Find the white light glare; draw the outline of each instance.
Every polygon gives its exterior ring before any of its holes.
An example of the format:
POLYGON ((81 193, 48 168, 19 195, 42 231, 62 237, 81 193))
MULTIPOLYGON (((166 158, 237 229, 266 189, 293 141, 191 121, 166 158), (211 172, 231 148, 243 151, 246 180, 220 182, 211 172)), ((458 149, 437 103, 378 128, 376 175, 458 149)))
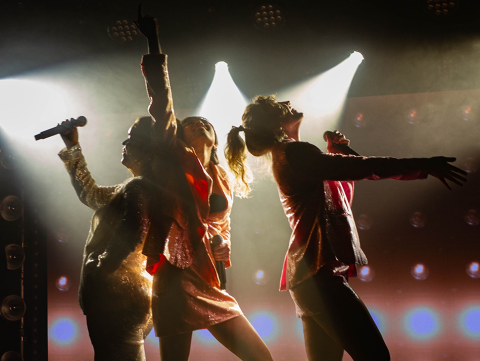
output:
POLYGON ((360 52, 354 51, 350 56, 349 58, 354 62, 359 65, 360 64, 361 64, 364 59, 363 55, 360 52))
MULTIPOLYGON (((220 143, 218 149, 222 149, 225 143, 226 135, 232 127, 241 125, 241 118, 247 103, 245 98, 237 87, 229 72, 227 63, 222 61, 215 64, 215 74, 211 85, 201 105, 200 110, 197 114, 206 118, 214 125, 220 143)), ((223 160, 223 153, 221 150, 218 154, 221 160, 223 160)))

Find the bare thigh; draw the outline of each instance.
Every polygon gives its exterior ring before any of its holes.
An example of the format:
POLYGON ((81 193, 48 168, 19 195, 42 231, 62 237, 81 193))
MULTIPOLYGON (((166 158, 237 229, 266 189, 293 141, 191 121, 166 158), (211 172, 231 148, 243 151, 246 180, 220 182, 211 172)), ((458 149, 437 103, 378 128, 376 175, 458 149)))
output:
POLYGON ((228 349, 243 361, 273 361, 272 357, 267 347, 248 320, 242 315, 207 328, 217 340, 228 349))

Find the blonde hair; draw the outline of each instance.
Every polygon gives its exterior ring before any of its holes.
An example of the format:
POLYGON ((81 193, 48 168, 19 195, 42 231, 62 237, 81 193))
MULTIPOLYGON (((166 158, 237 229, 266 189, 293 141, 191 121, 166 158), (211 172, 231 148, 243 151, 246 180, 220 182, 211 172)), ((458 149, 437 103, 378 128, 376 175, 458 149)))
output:
POLYGON ((250 170, 246 163, 247 155, 246 151, 257 157, 270 154, 271 148, 285 139, 286 135, 282 128, 282 119, 286 116, 288 112, 287 108, 278 103, 274 95, 271 95, 267 97, 260 95, 253 99, 253 103, 247 106, 242 117, 242 126, 232 128, 227 137, 227 144, 225 150, 225 155, 230 169, 235 177, 236 193, 238 197, 247 197, 251 189, 250 184, 253 180, 250 170), (240 131, 244 131, 245 135, 245 140, 239 135, 240 131))

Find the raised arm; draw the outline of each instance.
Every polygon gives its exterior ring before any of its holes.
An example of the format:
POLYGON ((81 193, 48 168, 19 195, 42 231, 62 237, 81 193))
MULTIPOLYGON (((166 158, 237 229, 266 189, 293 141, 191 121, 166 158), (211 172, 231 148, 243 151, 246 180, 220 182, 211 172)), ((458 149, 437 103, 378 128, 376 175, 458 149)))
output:
POLYGON ((59 154, 70 176, 72 184, 81 202, 93 209, 96 210, 107 204, 115 194, 117 186, 104 187, 97 185, 89 171, 80 146, 77 127, 61 135, 66 147, 59 154))
POLYGON ((141 4, 138 11, 138 18, 136 24, 140 32, 147 38, 149 53, 143 57, 141 65, 146 84, 147 92, 150 99, 149 111, 155 121, 154 131, 158 139, 168 145, 175 139, 177 127, 174 111, 167 64, 167 55, 161 54, 161 50, 158 35, 158 28, 156 19, 150 16, 143 15, 141 4))

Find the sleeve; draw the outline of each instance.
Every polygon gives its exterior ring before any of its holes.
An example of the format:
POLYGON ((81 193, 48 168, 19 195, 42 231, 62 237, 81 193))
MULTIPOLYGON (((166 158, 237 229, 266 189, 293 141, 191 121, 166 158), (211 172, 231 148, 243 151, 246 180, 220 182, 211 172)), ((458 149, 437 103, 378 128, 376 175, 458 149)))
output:
POLYGON ((99 261, 97 266, 102 273, 111 273, 118 269, 122 263, 137 246, 142 243, 145 236, 148 230, 150 221, 148 211, 149 204, 148 192, 146 191, 140 178, 135 178, 125 186, 120 203, 119 209, 121 220, 104 252, 98 257, 99 261))
POLYGON ((64 163, 66 169, 70 176, 72 184, 81 202, 93 209, 97 210, 107 204, 115 194, 119 186, 110 186, 106 187, 97 185, 89 171, 80 146, 79 143, 70 149, 65 148, 59 152, 59 156, 64 163))
POLYGON ((155 136, 162 142, 169 145, 173 142, 176 136, 177 124, 174 111, 172 95, 169 78, 167 63, 167 56, 163 54, 149 54, 142 57, 142 70, 145 80, 148 95, 150 99, 149 111, 155 122, 154 128, 155 136))
POLYGON ((321 152, 318 148, 308 143, 300 142, 291 142, 286 149, 286 156, 292 170, 299 176, 307 179, 341 181, 355 181, 365 179, 375 180, 382 179, 393 179, 402 180, 425 179, 428 175, 428 158, 422 158, 400 159, 389 157, 368 157, 337 154, 329 154, 321 152))

